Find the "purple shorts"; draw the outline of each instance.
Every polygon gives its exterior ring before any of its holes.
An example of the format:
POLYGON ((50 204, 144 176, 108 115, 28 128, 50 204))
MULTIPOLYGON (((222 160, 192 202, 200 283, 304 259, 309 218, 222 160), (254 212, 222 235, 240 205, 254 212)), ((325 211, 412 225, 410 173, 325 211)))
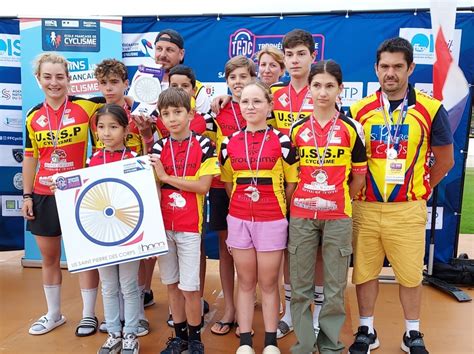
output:
POLYGON ((288 234, 288 222, 286 218, 274 221, 256 222, 244 220, 228 215, 227 218, 228 229, 227 246, 231 248, 242 249, 249 249, 254 248, 258 252, 282 250, 287 248, 288 234))

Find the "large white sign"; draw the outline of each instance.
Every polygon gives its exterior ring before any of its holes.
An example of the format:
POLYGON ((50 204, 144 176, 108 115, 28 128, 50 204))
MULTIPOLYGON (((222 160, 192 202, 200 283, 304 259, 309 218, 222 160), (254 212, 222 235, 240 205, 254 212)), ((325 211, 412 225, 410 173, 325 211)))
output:
POLYGON ((149 257, 166 253, 168 249, 155 180, 148 156, 134 158, 54 175, 58 189, 55 193, 69 271, 77 272, 149 257))

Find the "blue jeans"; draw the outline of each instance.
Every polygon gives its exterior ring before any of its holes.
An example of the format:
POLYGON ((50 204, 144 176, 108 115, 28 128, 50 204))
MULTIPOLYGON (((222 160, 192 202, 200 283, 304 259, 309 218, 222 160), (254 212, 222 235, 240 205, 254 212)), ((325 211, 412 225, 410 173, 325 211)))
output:
POLYGON ((99 268, 99 273, 102 284, 102 291, 104 310, 104 314, 108 332, 111 333, 117 333, 122 331, 122 327, 120 322, 119 299, 119 291, 121 291, 124 299, 124 313, 125 325, 123 329, 124 334, 131 333, 137 334, 139 316, 140 296, 138 286, 138 272, 140 261, 133 261, 131 262, 99 268))

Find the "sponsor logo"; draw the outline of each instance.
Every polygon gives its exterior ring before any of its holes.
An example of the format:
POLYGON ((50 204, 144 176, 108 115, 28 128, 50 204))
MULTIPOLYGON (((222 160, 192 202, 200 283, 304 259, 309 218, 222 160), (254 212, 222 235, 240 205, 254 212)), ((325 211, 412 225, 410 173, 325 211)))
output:
POLYGON ((66 51, 77 52, 100 52, 100 34, 99 21, 90 20, 86 21, 74 20, 55 20, 57 25, 58 26, 48 26, 46 22, 49 21, 53 21, 50 19, 46 20, 42 19, 42 49, 45 50, 66 51))
MULTIPOLYGON (((252 33, 250 30, 243 28, 237 30, 232 34, 230 35, 229 42, 229 57, 231 58, 238 55, 243 55, 251 59, 263 46, 268 45, 273 46, 281 50, 282 50, 282 43, 283 34, 267 35, 259 35, 252 33)), ((315 42, 316 61, 324 59, 324 43, 325 39, 322 34, 313 34, 315 42)))
POLYGON ((22 173, 16 173, 13 178, 13 183, 14 187, 18 190, 22 190, 23 188, 23 186, 22 173))
POLYGON ((208 96, 211 97, 214 95, 215 91, 215 89, 213 85, 208 84, 206 85, 205 86, 205 91, 208 96))
POLYGON ((0 105, 9 106, 21 106, 22 100, 22 96, 21 85, 19 84, 0 83, 0 105))
POLYGON ((342 104, 343 106, 347 107, 358 101, 363 98, 363 83, 361 82, 343 82, 344 86, 343 90, 341 94, 342 104))
POLYGON ((3 132, 1 133, 0 134, 0 145, 22 145, 22 140, 23 140, 21 132, 3 132))
POLYGON ((151 166, 147 166, 145 161, 143 161, 139 159, 138 159, 133 162, 125 164, 124 164, 123 168, 124 170, 124 174, 131 173, 138 171, 145 170, 149 170, 151 166))
POLYGON ((14 158, 16 162, 21 163, 23 160, 23 149, 12 149, 12 153, 13 157, 14 158))
POLYGON ((153 44, 156 36, 159 32, 149 32, 144 34, 142 33, 138 33, 122 34, 122 55, 125 65, 130 66, 137 66, 141 65, 150 66, 156 65, 155 62, 155 55, 154 51, 155 49, 153 44))
POLYGON ((56 27, 58 26, 57 21, 58 20, 45 20, 44 25, 48 27, 56 27))
POLYGON ((143 243, 138 245, 138 252, 141 253, 147 253, 151 252, 155 250, 162 250, 166 248, 166 246, 165 242, 161 241, 158 242, 145 244, 146 243, 143 243))
MULTIPOLYGON (((433 64, 435 60, 435 39, 431 29, 421 28, 400 28, 399 36, 408 40, 412 44, 414 52, 414 62, 417 64, 433 64)), ((456 64, 459 62, 460 45, 461 42, 462 30, 454 30, 453 39, 448 41, 448 47, 456 64)))
POLYGON ((21 209, 23 204, 22 196, 15 195, 15 196, 8 195, 4 195, 2 196, 1 197, 1 202, 2 216, 5 217, 21 217, 22 215, 21 209))
POLYGON ((81 178, 78 174, 77 176, 66 177, 60 176, 56 178, 55 182, 57 186, 57 188, 61 190, 65 190, 73 188, 77 188, 82 186, 81 178))
POLYGON ((20 35, 15 35, 5 34, 1 33, 0 36, 0 66, 13 67, 21 67, 20 60, 21 53, 20 46, 20 35))
POLYGON ((48 120, 46 116, 42 115, 36 120, 36 122, 40 127, 44 128, 48 124, 48 120))
POLYGON ((433 84, 431 83, 415 83, 415 88, 421 91, 431 97, 433 97, 433 84))
POLYGON ((289 103, 289 99, 287 94, 285 93, 283 93, 278 99, 278 100, 283 107, 286 107, 289 103))
MULTIPOLYGON (((444 207, 440 207, 438 206, 436 210, 436 214, 435 229, 438 230, 442 230, 443 228, 443 221, 444 207)), ((427 207, 427 215, 426 230, 431 230, 431 229, 432 207, 428 206, 430 207, 427 207)))
POLYGON ((7 131, 21 131, 21 129, 23 125, 23 123, 21 115, 21 110, 0 110, 0 125, 4 127, 0 130, 7 131))

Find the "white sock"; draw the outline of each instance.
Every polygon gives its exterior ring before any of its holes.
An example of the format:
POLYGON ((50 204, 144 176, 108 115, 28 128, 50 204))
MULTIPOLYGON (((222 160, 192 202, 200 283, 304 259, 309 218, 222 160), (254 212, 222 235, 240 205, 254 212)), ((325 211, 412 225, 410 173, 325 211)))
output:
POLYGON ((322 307, 324 301, 323 286, 315 286, 314 289, 314 301, 313 322, 313 328, 318 328, 319 326, 319 317, 322 307))
POLYGON ((419 333, 420 321, 419 319, 415 320, 406 320, 405 318, 406 332, 407 337, 409 337, 409 332, 412 331, 418 331, 419 333))
POLYGON ((46 299, 48 311, 46 317, 55 321, 59 320, 61 315, 60 307, 61 295, 61 285, 60 284, 56 285, 44 285, 44 291, 46 299))
POLYGON ((367 317, 361 316, 360 317, 360 326, 367 326, 368 328, 368 333, 370 334, 374 334, 374 329, 373 324, 374 320, 374 316, 367 317))
POLYGON ((98 289, 96 288, 92 288, 94 289, 81 289, 81 293, 83 302, 83 308, 82 317, 94 317, 95 315, 95 308, 97 296, 98 289))
POLYGON ((291 310, 290 306, 291 300, 291 285, 289 284, 284 284, 285 302, 285 312, 281 320, 285 322, 290 326, 292 326, 291 310))
POLYGON ((145 289, 144 291, 145 285, 139 285, 138 287, 140 296, 139 315, 139 319, 146 319, 144 309, 144 303, 145 289))

